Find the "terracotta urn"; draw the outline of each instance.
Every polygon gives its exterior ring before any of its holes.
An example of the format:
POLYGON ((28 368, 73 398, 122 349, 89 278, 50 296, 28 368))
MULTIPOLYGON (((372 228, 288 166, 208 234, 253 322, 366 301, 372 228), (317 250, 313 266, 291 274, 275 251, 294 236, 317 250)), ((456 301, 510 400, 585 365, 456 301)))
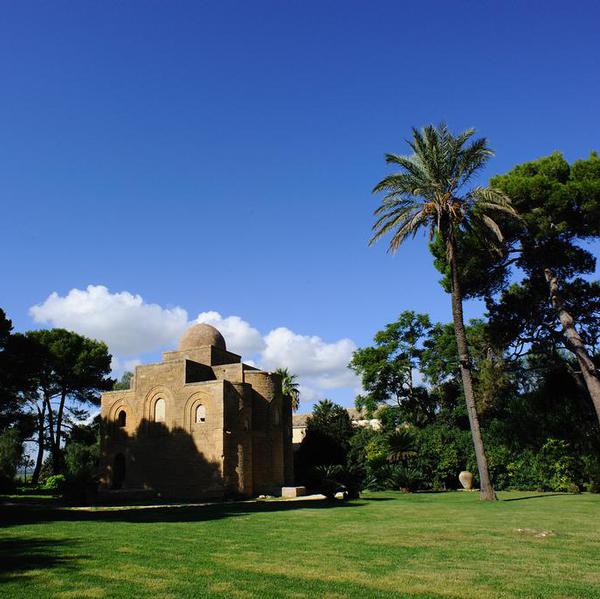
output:
POLYGON ((461 471, 458 478, 461 484, 465 490, 472 490, 473 486, 473 474, 468 471, 461 471))

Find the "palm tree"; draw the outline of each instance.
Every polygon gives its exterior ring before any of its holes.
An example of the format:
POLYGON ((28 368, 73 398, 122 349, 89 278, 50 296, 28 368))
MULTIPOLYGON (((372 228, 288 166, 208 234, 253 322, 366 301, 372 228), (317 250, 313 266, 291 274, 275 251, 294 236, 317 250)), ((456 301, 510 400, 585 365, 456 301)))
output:
POLYGON ((400 172, 391 174, 375 186, 374 193, 384 192, 382 203, 375 213, 377 219, 373 227, 373 235, 370 244, 390 232, 389 252, 394 253, 405 239, 424 229, 429 231, 430 241, 437 237, 444 245, 451 276, 452 311, 463 386, 480 479, 480 499, 494 500, 496 496, 491 482, 475 403, 470 358, 463 317, 463 300, 459 278, 460 267, 457 263, 457 246, 459 235, 469 230, 487 234, 491 241, 502 241, 502 235, 498 225, 491 215, 516 215, 508 197, 496 189, 477 187, 465 190, 465 186, 493 155, 485 138, 471 139, 476 131, 469 129, 454 136, 443 122, 438 126, 429 125, 419 131, 413 127, 412 138, 408 143, 413 153, 408 156, 386 154, 386 162, 400 168, 400 172))
POLYGON ((416 455, 415 446, 415 441, 414 436, 409 428, 399 428, 387 435, 388 457, 388 461, 396 463, 406 461, 407 459, 416 455))
POLYGON ((282 382, 282 394, 290 399, 293 411, 298 411, 300 401, 299 399, 300 393, 296 375, 290 373, 287 368, 278 368, 275 373, 280 375, 282 382))

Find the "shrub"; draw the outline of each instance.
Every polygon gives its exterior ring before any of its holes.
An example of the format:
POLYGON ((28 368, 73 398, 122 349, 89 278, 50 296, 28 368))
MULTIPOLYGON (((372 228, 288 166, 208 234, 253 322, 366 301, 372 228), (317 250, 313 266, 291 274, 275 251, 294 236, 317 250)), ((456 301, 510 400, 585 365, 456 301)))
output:
POLYGON ((61 474, 56 475, 51 475, 47 477, 41 488, 45 490, 56 492, 63 492, 65 485, 65 476, 61 474))
POLYGON ((14 485, 14 481, 17 469, 22 456, 23 447, 19 432, 15 429, 8 429, 0 434, 0 489, 11 489, 14 485))
POLYGON ((466 469, 476 473, 473 447, 470 432, 447 425, 443 422, 419 430, 416 439, 416 456, 413 462, 413 467, 417 468, 422 474, 423 480, 423 487, 435 490, 455 489, 459 487, 458 474, 466 469))
POLYGON ((422 487, 423 476, 421 471, 411 465, 399 464, 393 464, 388 462, 384 464, 378 464, 377 467, 371 468, 365 481, 366 488, 373 490, 400 490, 404 492, 410 492, 415 491, 422 487))
POLYGON ((506 446, 502 445, 486 444, 486 455, 491 478, 496 490, 504 490, 509 488, 511 484, 511 479, 509 471, 509 466, 513 459, 511 452, 506 446))
POLYGON ((313 473, 315 481, 315 489, 320 493, 324 495, 330 500, 334 499, 337 493, 341 492, 346 494, 347 490, 346 486, 342 481, 344 474, 344 470, 343 465, 335 464, 333 465, 324 465, 315 467, 313 473))
POLYGON ((600 493, 600 458, 596 455, 585 455, 582 460, 584 469, 584 476, 585 478, 584 487, 586 491, 594 493, 600 493))
POLYGON ((99 448, 98 444, 90 445, 72 442, 67 445, 64 452, 65 472, 68 480, 73 480, 88 481, 95 480, 99 456, 99 448))
POLYGON ((563 440, 553 439, 548 439, 538 454, 535 464, 535 469, 540 485, 544 486, 545 490, 571 492, 578 492, 579 488, 578 481, 581 481, 581 474, 582 466, 578 459, 574 457, 567 442, 563 440))
POLYGON ((92 445, 76 442, 71 442, 65 448, 64 454, 65 470, 65 483, 63 491, 63 496, 68 502, 78 504, 86 504, 93 500, 97 491, 97 470, 99 455, 99 446, 97 443, 92 445))
POLYGON ((574 455, 568 443, 563 440, 549 438, 538 452, 527 450, 522 451, 519 457, 508 464, 507 469, 509 481, 509 487, 513 489, 564 492, 578 492, 584 484, 584 463, 574 455))

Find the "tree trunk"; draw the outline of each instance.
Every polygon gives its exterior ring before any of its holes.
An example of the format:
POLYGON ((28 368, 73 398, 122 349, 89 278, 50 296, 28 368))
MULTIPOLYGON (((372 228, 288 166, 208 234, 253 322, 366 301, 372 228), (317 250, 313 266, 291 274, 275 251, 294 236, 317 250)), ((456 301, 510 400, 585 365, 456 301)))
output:
POLYGON ((62 457, 60 448, 62 427, 66 395, 66 391, 64 389, 61 393, 59 407, 56 419, 56 430, 54 448, 55 446, 56 455, 53 459, 53 468, 56 474, 61 472, 62 468, 62 457))
POLYGON ((599 422, 600 422, 600 379, 592 359, 589 354, 581 337, 575 327, 574 320, 572 316, 566 311, 559 292, 557 279, 552 270, 548 268, 544 270, 546 280, 549 286, 550 298, 553 307, 557 313, 566 341, 565 345, 577 358, 585 384, 594 405, 599 422))
POLYGON ((455 257, 454 248, 450 248, 450 261, 452 276, 452 311, 460 365, 461 374, 470 426, 472 435, 477 464, 480 482, 480 500, 497 500, 491 481, 476 408, 471 369, 470 356, 467 341, 463 315, 462 296, 455 257))
POLYGON ((51 404, 51 399, 49 393, 45 389, 44 394, 44 402, 47 410, 49 434, 50 446, 50 452, 52 463, 52 468, 53 474, 58 474, 60 470, 58 451, 55 438, 54 431, 55 426, 54 415, 51 404))
POLYGON ((44 438, 45 416, 45 404, 41 409, 37 406, 38 416, 38 421, 37 425, 38 433, 38 448, 35 465, 31 480, 32 485, 38 483, 43 463, 44 449, 44 438))

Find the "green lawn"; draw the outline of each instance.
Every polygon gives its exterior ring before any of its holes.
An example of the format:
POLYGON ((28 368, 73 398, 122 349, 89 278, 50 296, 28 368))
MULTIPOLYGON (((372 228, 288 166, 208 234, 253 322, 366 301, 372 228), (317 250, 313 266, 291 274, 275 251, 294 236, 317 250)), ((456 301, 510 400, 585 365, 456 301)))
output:
POLYGON ((332 506, 320 501, 243 503, 201 507, 170 507, 89 512, 27 505, 0 507, 0 596, 4 598, 149 597, 223 597, 227 598, 274 597, 469 597, 488 598, 517 597, 600 597, 600 496, 502 493, 500 503, 481 503, 475 493, 418 494, 406 495, 388 492, 370 494, 359 500, 332 506), (549 536, 536 536, 542 531, 551 531, 549 536))

